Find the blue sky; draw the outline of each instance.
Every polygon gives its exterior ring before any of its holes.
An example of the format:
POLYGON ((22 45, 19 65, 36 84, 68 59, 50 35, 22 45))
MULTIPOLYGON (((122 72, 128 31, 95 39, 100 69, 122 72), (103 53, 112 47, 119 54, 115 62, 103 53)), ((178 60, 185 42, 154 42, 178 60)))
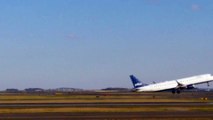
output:
POLYGON ((13 88, 23 89, 30 87, 52 88, 63 87, 70 87, 88 89, 96 89, 108 87, 133 87, 128 76, 133 73, 144 82, 149 83, 175 79, 195 75, 206 73, 213 73, 213 59, 212 55, 213 47, 213 0, 112 0, 0 0, 0 89, 13 88))

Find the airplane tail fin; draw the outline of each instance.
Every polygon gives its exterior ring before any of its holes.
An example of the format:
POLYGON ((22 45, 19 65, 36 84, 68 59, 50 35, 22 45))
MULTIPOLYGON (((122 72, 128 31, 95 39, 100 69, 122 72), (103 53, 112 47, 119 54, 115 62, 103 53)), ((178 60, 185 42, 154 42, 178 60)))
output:
POLYGON ((143 85, 144 84, 133 75, 130 75, 130 78, 133 84, 134 88, 142 87, 143 85))

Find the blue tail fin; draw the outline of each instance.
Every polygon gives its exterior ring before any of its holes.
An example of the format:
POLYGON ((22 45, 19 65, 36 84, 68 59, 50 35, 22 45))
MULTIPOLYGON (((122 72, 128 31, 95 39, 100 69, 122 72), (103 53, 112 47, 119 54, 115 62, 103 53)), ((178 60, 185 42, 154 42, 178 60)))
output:
POLYGON ((142 87, 143 85, 144 84, 133 75, 130 75, 130 78, 133 84, 134 88, 142 87))

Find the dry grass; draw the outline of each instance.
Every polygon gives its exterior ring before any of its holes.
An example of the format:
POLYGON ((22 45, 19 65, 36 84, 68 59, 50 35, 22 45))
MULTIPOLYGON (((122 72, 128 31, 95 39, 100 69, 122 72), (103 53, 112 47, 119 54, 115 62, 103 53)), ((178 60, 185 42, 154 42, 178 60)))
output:
POLYGON ((173 111, 211 111, 212 113, 213 109, 213 108, 207 107, 200 108, 188 107, 153 107, 144 107, 128 108, 109 108, 105 107, 100 108, 94 107, 85 107, 81 108, 77 107, 78 108, 28 108, 24 109, 22 108, 16 109, 2 108, 0 109, 0 113, 39 113, 56 112, 156 112, 173 111))
MULTIPOLYGON (((182 98, 178 98, 174 96, 168 95, 166 95, 171 97, 169 98, 168 98, 165 96, 158 96, 154 98, 150 95, 151 96, 146 95, 134 96, 128 95, 130 96, 124 95, 117 96, 115 95, 105 96, 87 95, 46 95, 1 95, 0 98, 0 103, 86 103, 91 102, 89 103, 100 102, 123 102, 164 102, 199 102, 203 101, 199 98, 196 99, 192 98, 187 98, 187 99, 183 97, 182 98)), ((212 100, 207 100, 210 101, 212 100)))
MULTIPOLYGON (((117 102, 121 103, 121 102, 125 103, 138 102, 188 102, 212 102, 212 100, 202 101, 200 98, 196 97, 189 97, 187 98, 183 96, 174 96, 170 94, 172 93, 166 94, 168 93, 164 94, 160 95, 162 96, 154 96, 157 94, 152 95, 146 94, 140 95, 130 95, 122 94, 118 96, 119 95, 64 95, 24 95, 0 95, 0 104, 7 103, 61 103, 108 103, 113 102, 113 103, 117 102)), ((213 107, 211 106, 198 107, 188 106, 158 106, 150 107, 146 106, 140 107, 137 106, 133 107, 86 107, 81 106, 83 107, 61 107, 41 108, 43 107, 35 108, 30 108, 32 107, 24 108, 0 108, 0 113, 36 113, 57 112, 139 112, 150 111, 154 112, 165 111, 209 111, 213 112, 213 107)))
POLYGON ((121 103, 120 102, 124 103, 133 102, 157 102, 155 101, 160 102, 200 102, 200 100, 177 100, 161 99, 156 99, 152 100, 148 99, 128 99, 124 100, 118 99, 120 100, 115 99, 117 100, 105 99, 101 99, 103 100, 17 100, 5 101, 1 101, 0 99, 0 103, 104 103, 113 102, 117 102, 121 103))

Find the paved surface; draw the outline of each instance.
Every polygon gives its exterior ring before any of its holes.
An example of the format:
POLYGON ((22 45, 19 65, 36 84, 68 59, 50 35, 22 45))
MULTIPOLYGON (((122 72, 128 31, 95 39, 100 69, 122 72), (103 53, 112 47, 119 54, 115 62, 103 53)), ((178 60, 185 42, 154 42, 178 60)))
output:
MULTIPOLYGON (((153 109, 162 107, 167 108, 171 107, 184 108, 189 108, 187 107, 194 108, 192 107, 200 108, 204 108, 203 110, 181 111, 182 110, 172 111, 168 111, 134 112, 62 112, 40 113, 0 113, 0 120, 58 120, 142 120, 146 119, 151 120, 166 120, 170 119, 175 120, 190 120, 194 119, 199 120, 213 120, 213 112, 211 111, 213 108, 213 102, 203 101, 201 102, 153 102, 132 102, 124 103, 120 102, 96 103, 42 103, 10 103, 4 104, 6 103, 0 103, 0 108, 4 109, 5 108, 13 109, 44 108, 73 108, 77 107, 81 108, 92 107, 99 107, 99 108, 103 107, 110 108, 108 107, 121 108, 128 108, 142 107, 140 108, 147 107, 145 108, 153 107, 153 109), (210 108, 211 110, 203 111, 210 108)), ((213 92, 187 92, 182 94, 176 95, 169 93, 139 93, 135 94, 129 93, 99 93, 87 94, 86 95, 103 97, 108 96, 133 96, 137 97, 143 96, 143 97, 152 99, 154 95, 154 97, 160 99, 164 98, 167 99, 178 99, 182 98, 187 99, 195 99, 195 100, 206 97, 209 101, 213 99, 213 92)), ((78 94, 73 94, 73 93, 69 95, 80 95, 78 94)))
POLYGON ((44 107, 110 107, 131 107, 138 106, 136 107, 143 106, 196 106, 194 107, 198 106, 202 107, 203 106, 212 106, 213 108, 213 102, 129 102, 125 103, 117 102, 110 102, 108 103, 17 103, 19 104, 15 103, 0 104, 0 108, 27 108, 44 107))
POLYGON ((140 112, 116 113, 96 113, 92 112, 94 113, 34 113, 28 114, 30 113, 24 114, 0 114, 0 119, 3 120, 15 119, 26 120, 36 120, 40 119, 45 120, 62 120, 66 119, 66 120, 70 119, 79 120, 135 120, 154 119, 152 120, 159 119, 163 119, 161 120, 169 119, 176 120, 174 119, 181 120, 179 119, 189 120, 197 118, 195 119, 198 120, 212 120, 213 116, 212 112, 140 112))
MULTIPOLYGON (((66 119, 67 120, 69 119, 80 120, 128 120, 155 119, 175 119, 180 120, 178 119, 190 120, 195 118, 198 120, 204 120, 202 119, 211 120, 213 117, 213 112, 187 111, 167 111, 165 112, 113 112, 80 112, 74 113, 76 112, 71 112, 69 113, 65 112, 59 113, 61 112, 51 113, 5 113, 0 114, 0 120, 9 120, 13 119, 24 120, 36 120, 40 119, 45 120, 62 120, 66 119)), ((148 106, 152 107, 167 106, 190 107, 194 106, 198 107, 203 107, 207 106, 209 107, 213 107, 213 103, 201 102, 187 102, 189 103, 177 102, 172 103, 166 102, 162 103, 158 102, 154 103, 148 102, 134 102, 132 103, 47 103, 49 104, 43 103, 36 103, 32 104, 26 103, 14 104, 16 103, 4 104, 0 104, 0 108, 12 108, 10 109, 17 108, 35 108, 66 107, 84 107, 82 108, 89 107, 119 107, 119 108, 123 107, 127 107, 140 106, 138 107, 148 106)))

